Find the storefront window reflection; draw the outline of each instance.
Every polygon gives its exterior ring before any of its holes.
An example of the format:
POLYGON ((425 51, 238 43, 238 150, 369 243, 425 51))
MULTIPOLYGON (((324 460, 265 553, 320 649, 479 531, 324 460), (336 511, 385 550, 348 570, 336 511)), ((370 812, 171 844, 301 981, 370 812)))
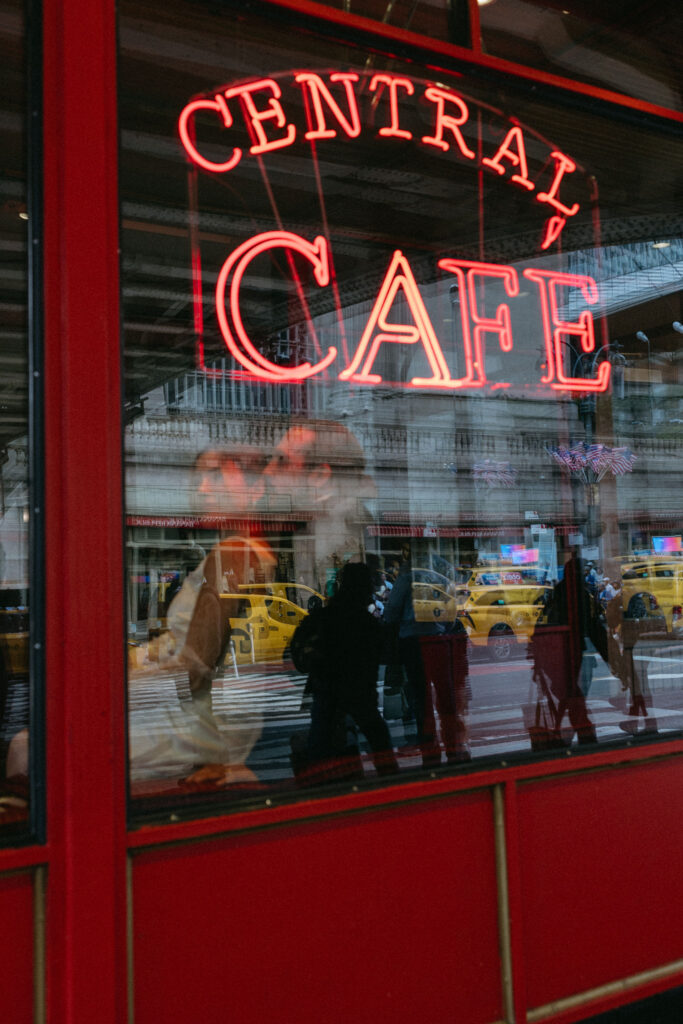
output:
POLYGON ((359 15, 399 29, 415 32, 441 40, 464 46, 470 44, 468 0, 371 0, 361 3, 356 0, 320 0, 324 5, 352 14, 359 15))
POLYGON ((25 48, 23 4, 4 1, 0 6, 0 44, 6 83, 2 98, 2 205, 0 211, 2 270, 0 277, 1 334, 0 355, 0 792, 0 842, 27 826, 28 806, 29 638, 29 610, 28 567, 29 545, 27 334, 27 237, 28 223, 25 154, 25 48))
POLYGON ((121 24, 122 253, 126 387, 126 493, 130 786, 140 812, 192 800, 243 799, 471 766, 502 759, 678 734, 683 724, 679 650, 683 634, 683 526, 677 464, 683 396, 679 379, 681 223, 675 200, 677 148, 667 135, 505 91, 372 59, 328 41, 289 34, 286 48, 257 17, 228 26, 208 7, 175 5, 173 18, 153 5, 123 5, 121 24))
POLYGON ((675 0, 665 0, 654 7, 632 2, 621 3, 618 14, 610 0, 564 0, 560 3, 541 0, 479 0, 482 46, 490 54, 569 78, 607 89, 674 110, 683 109, 679 69, 678 43, 683 25, 680 4, 675 0))

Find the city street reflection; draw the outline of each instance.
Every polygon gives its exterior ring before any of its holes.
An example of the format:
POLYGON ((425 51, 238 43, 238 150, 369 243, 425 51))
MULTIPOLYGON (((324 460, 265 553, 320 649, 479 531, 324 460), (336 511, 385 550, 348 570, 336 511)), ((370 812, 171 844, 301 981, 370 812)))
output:
POLYGON ((132 573, 148 626, 137 620, 129 646, 130 770, 134 796, 144 801, 209 792, 245 793, 349 782, 527 752, 564 750, 681 729, 679 565, 675 558, 639 563, 626 559, 604 567, 557 543, 542 567, 537 549, 500 544, 494 558, 471 557, 468 565, 435 555, 429 538, 377 541, 379 486, 368 471, 364 449, 350 428, 326 420, 286 425, 271 447, 241 444, 206 447, 189 464, 186 476, 198 527, 177 546, 145 547, 146 573, 132 573), (659 583, 645 593, 645 576, 659 583))

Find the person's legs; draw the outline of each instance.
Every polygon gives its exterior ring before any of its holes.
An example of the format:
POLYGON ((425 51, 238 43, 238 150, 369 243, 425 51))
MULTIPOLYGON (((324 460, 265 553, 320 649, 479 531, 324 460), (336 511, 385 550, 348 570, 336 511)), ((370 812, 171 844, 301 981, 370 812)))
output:
POLYGON ((313 761, 323 760, 334 756, 336 752, 334 743, 337 707, 337 702, 330 689, 319 683, 313 683, 313 698, 311 708, 311 722, 308 740, 308 756, 313 761))
POLYGON ((440 751, 436 735, 436 727, 430 682, 425 673, 420 640, 418 636, 399 638, 399 655, 406 671, 408 686, 409 700, 414 711, 417 728, 417 741, 422 753, 423 763, 426 767, 440 763, 440 751))
POLYGON ((365 736, 372 751, 373 761, 378 774, 392 774, 398 771, 398 765, 393 748, 389 729, 377 706, 375 693, 366 697, 360 698, 350 703, 348 710, 358 727, 365 736))
POLYGON ((441 728, 441 734, 447 757, 450 762, 469 760, 464 712, 466 701, 466 679, 461 670, 456 677, 456 671, 462 668, 459 648, 460 638, 445 635, 422 638, 422 653, 426 679, 433 684, 441 728))

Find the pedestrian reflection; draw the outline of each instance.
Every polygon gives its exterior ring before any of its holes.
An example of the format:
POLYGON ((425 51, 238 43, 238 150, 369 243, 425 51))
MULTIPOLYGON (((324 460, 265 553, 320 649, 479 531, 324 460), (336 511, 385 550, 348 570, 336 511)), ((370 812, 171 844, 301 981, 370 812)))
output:
POLYGON ((406 675, 408 704, 417 726, 417 743, 421 753, 423 766, 428 767, 441 764, 441 752, 435 710, 438 714, 443 745, 448 763, 456 763, 470 760, 466 723, 468 662, 466 634, 459 623, 457 632, 447 633, 441 625, 433 621, 417 621, 413 600, 413 579, 409 547, 405 548, 404 557, 385 606, 384 620, 396 633, 396 656, 406 675))
POLYGON ((234 445, 227 449, 208 449, 200 454, 196 460, 195 469, 197 479, 196 500, 199 513, 207 517, 225 517, 229 515, 249 515, 260 493, 263 463, 260 451, 256 448, 245 445, 234 445))
POLYGON ((596 743, 596 731, 588 713, 584 691, 581 687, 583 662, 586 650, 586 636, 591 632, 592 598, 579 560, 573 553, 565 565, 563 576, 550 593, 543 617, 546 622, 537 624, 528 646, 528 657, 533 663, 533 679, 536 688, 535 701, 531 700, 526 716, 533 749, 545 749, 570 743, 575 733, 580 744, 596 743), (566 714, 569 726, 563 725, 566 714))
POLYGON ((294 539, 294 556, 298 569, 317 591, 329 598, 334 593, 337 574, 345 561, 364 559, 363 524, 373 519, 367 505, 377 496, 374 481, 366 472, 364 451, 355 435, 341 423, 320 420, 292 424, 282 436, 264 470, 260 508, 273 512, 291 512, 305 516, 310 525, 308 536, 294 539))
POLYGON ((239 619, 245 599, 241 587, 273 578, 277 561, 268 542, 254 528, 250 515, 261 491, 259 485, 263 464, 259 451, 242 445, 201 452, 194 465, 195 508, 205 522, 226 532, 225 536, 210 548, 208 555, 197 544, 195 561, 186 561, 184 578, 167 610, 166 631, 154 645, 154 661, 148 665, 174 682, 180 704, 180 712, 170 708, 158 714, 166 723, 159 738, 135 735, 131 742, 131 767, 135 773, 163 773, 181 766, 191 769, 184 781, 188 786, 258 781, 245 763, 262 732, 262 712, 252 704, 257 688, 247 695, 224 677, 227 673, 237 682, 237 664, 233 640, 234 622, 239 619))
POLYGON ((350 562, 342 568, 337 591, 325 607, 314 610, 297 630, 292 644, 295 651, 306 650, 302 658, 295 653, 295 658, 309 673, 309 687, 312 695, 311 720, 304 758, 300 749, 295 768, 302 782, 364 774, 353 732, 349 738, 349 719, 367 738, 376 772, 381 775, 394 774, 398 768, 388 727, 378 708, 377 684, 382 646, 382 626, 369 610, 373 591, 373 575, 366 563, 350 562))
POLYGON ((646 597, 630 601, 625 614, 621 589, 605 603, 604 618, 608 662, 612 673, 621 682, 622 694, 612 701, 627 716, 620 723, 620 728, 629 735, 652 734, 658 732, 657 721, 651 711, 653 703, 652 694, 648 683, 646 663, 644 659, 637 664, 633 653, 638 643, 652 637, 656 638, 666 631, 666 624, 663 616, 657 614, 659 609, 651 607, 646 597))

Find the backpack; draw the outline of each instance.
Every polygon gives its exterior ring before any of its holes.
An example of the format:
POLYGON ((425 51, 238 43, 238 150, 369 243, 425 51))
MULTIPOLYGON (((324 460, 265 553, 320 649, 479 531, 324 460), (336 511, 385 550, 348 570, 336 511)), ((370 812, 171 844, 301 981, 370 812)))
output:
POLYGON ((293 663, 298 672, 305 675, 310 675, 320 664, 322 657, 322 609, 317 608, 304 617, 294 632, 290 644, 290 650, 293 663))

